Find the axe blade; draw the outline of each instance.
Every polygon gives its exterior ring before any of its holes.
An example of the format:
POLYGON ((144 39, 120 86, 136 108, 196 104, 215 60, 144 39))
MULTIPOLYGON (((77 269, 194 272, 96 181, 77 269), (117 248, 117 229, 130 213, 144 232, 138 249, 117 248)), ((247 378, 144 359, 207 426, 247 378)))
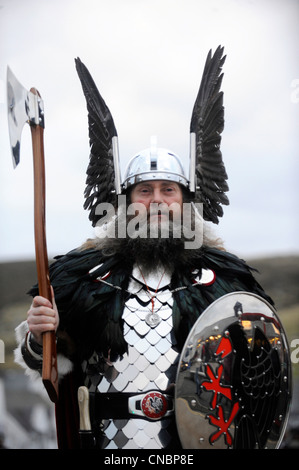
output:
POLYGON ((20 159, 20 145, 22 130, 26 122, 30 125, 38 125, 44 128, 44 107, 43 102, 38 93, 34 94, 31 90, 27 91, 17 79, 9 67, 7 67, 7 96, 8 118, 9 135, 14 167, 18 166, 20 159))

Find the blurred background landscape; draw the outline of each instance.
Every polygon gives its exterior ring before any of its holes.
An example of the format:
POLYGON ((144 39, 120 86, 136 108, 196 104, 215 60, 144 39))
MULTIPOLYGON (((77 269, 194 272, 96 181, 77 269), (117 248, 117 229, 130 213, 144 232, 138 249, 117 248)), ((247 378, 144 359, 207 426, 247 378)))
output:
MULTIPOLYGON (((55 423, 53 405, 40 385, 28 379, 21 368, 14 363, 13 351, 16 346, 14 330, 18 324, 26 318, 26 313, 31 301, 26 292, 36 281, 36 270, 34 261, 23 261, 19 262, 0 263, 0 296, 1 300, 0 319, 0 338, 5 344, 5 362, 0 364, 0 442, 3 447, 16 449, 29 448, 56 448, 55 423)), ((257 268, 259 272, 256 277, 266 291, 275 301, 278 313, 286 332, 289 343, 294 339, 299 339, 299 256, 262 258, 246 260, 251 266, 257 268)), ((299 405, 298 401, 299 393, 299 351, 297 357, 297 363, 292 363, 293 375, 293 400, 287 430, 282 444, 282 448, 299 448, 299 405)))

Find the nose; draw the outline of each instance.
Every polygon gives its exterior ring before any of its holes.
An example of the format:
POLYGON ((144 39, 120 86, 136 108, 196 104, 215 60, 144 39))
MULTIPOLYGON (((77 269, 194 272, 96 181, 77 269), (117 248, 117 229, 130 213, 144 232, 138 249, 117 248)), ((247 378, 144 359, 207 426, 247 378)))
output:
POLYGON ((152 195, 152 199, 151 202, 154 203, 163 203, 164 199, 163 197, 163 193, 161 192, 159 188, 154 188, 152 195))

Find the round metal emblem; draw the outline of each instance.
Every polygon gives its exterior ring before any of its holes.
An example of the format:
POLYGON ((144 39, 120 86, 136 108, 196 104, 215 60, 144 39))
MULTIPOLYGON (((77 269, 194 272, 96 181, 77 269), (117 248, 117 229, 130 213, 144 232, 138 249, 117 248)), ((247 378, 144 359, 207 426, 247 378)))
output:
POLYGON ((158 314, 154 313, 150 313, 146 315, 145 320, 148 326, 150 326, 152 328, 156 327, 161 321, 161 317, 158 314))
POLYGON ((165 415, 167 411, 168 406, 166 398, 162 394, 158 392, 149 392, 143 399, 141 405, 142 410, 145 416, 151 419, 159 419, 165 415))
POLYGON ((177 374, 175 404, 176 419, 179 435, 183 448, 189 449, 230 448, 236 449, 273 448, 279 447, 287 424, 291 400, 291 365, 287 340, 281 323, 274 309, 261 297, 245 292, 235 292, 224 296, 209 306, 196 322, 189 335, 182 351, 177 374))

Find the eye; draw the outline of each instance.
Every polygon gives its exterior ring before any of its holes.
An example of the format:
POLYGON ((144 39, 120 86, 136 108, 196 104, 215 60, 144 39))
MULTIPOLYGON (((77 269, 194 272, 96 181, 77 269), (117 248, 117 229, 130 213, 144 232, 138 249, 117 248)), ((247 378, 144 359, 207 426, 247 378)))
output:
POLYGON ((141 194, 148 194, 150 192, 149 189, 150 188, 144 187, 142 188, 140 188, 139 191, 141 194))
POLYGON ((168 194, 169 193, 174 192, 174 188, 172 187, 166 187, 165 190, 168 194))

